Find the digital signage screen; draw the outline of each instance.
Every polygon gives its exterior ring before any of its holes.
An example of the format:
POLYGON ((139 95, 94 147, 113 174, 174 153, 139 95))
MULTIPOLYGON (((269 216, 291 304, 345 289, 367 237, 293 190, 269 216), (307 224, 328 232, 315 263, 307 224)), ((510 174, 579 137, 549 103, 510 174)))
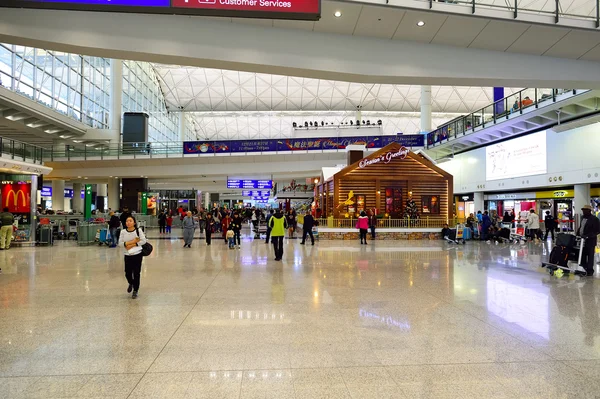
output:
POLYGON ((176 14, 233 17, 309 20, 318 20, 320 16, 320 0, 1 0, 0 7, 33 8, 60 9, 87 11, 97 11, 176 14))
POLYGON ((490 181, 495 180, 544 174, 547 172, 546 145, 546 131, 542 131, 537 133, 491 145, 486 147, 486 180, 490 181))
POLYGON ((272 180, 247 180, 227 179, 227 188, 230 189, 272 189, 273 185, 272 180))

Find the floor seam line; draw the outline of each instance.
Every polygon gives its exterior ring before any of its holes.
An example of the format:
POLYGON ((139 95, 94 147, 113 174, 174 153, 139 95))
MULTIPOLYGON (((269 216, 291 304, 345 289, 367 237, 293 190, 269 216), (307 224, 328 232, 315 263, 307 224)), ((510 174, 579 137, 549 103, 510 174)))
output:
POLYGON ((208 290, 221 273, 223 269, 222 267, 210 283, 206 287, 202 294, 200 296, 196 303, 192 306, 190 310, 168 340, 144 373, 142 375, 140 379, 133 388, 127 397, 129 399, 139 384, 147 374, 157 360, 176 334, 199 303, 208 290))

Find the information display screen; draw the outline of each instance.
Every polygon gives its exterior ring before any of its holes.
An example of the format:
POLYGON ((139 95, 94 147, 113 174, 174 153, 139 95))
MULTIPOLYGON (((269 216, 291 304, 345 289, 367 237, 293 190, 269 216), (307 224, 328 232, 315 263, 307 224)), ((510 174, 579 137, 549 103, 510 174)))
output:
POLYGON ((320 0, 0 0, 0 7, 12 7, 60 9, 87 11, 99 11, 176 14, 236 17, 307 20, 318 20, 320 16, 320 0))
POLYGON ((546 131, 541 131, 530 135, 492 145, 486 147, 486 180, 490 181, 494 180, 543 174, 547 173, 546 144, 546 131))
POLYGON ((242 196, 255 197, 269 197, 270 195, 270 191, 268 190, 243 190, 242 192, 242 196))
POLYGON ((273 185, 272 180, 237 180, 227 179, 227 188, 230 189, 272 189, 273 185))

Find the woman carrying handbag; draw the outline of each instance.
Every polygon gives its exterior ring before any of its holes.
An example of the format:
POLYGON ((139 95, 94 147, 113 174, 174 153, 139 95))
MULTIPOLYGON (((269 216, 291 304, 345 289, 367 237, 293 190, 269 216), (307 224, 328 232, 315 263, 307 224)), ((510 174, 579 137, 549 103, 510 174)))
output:
POLYGON ((136 221, 133 216, 128 216, 125 223, 126 227, 125 229, 121 231, 118 245, 124 247, 124 253, 125 275, 129 285, 127 291, 130 294, 133 290, 132 299, 137 298, 140 285, 140 277, 142 262, 144 254, 142 253, 143 247, 147 243, 145 235, 143 231, 138 229, 136 221))

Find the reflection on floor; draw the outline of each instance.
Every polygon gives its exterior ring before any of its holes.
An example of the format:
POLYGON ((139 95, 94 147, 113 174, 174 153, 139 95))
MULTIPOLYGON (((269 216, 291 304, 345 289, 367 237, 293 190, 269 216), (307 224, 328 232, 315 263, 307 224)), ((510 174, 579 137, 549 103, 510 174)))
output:
POLYGON ((245 237, 241 250, 229 250, 220 239, 208 247, 196 239, 191 249, 183 249, 181 241, 155 240, 155 252, 144 261, 140 297, 133 301, 127 293, 120 250, 103 247, 78 247, 71 242, 60 242, 50 248, 16 248, 0 253, 0 398, 10 398, 520 398, 593 398, 600 390, 596 376, 600 370, 600 319, 598 315, 600 287, 596 278, 555 279, 538 268, 551 247, 540 244, 498 246, 472 242, 457 247, 441 242, 375 242, 363 247, 358 242, 320 241, 313 247, 286 240, 283 262, 274 262, 271 245, 245 237))

